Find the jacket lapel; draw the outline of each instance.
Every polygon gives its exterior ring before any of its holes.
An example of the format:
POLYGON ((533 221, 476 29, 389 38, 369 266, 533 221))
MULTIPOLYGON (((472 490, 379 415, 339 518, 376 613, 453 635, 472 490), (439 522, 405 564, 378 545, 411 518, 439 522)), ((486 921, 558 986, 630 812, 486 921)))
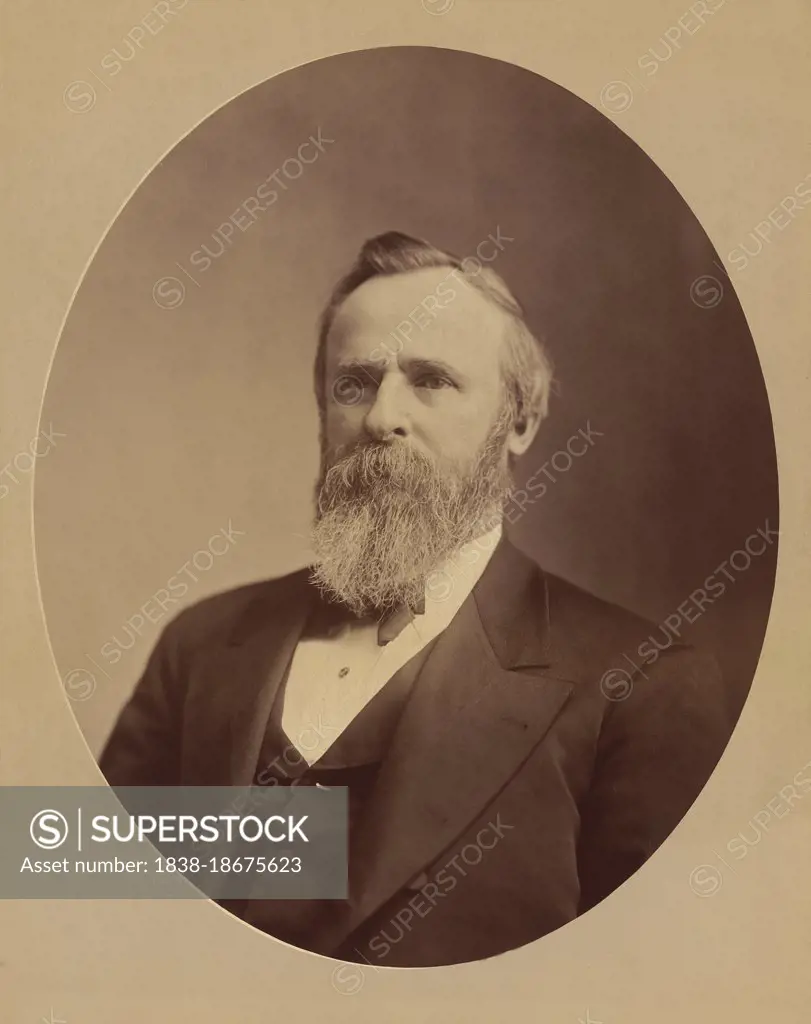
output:
POLYGON ((575 668, 553 652, 550 642, 547 587, 541 570, 503 539, 478 583, 445 632, 438 638, 418 677, 379 776, 378 782, 350 848, 350 900, 320 941, 319 952, 333 953, 350 933, 443 853, 483 811, 539 744, 570 695, 575 668))
POLYGON ((230 760, 230 786, 252 785, 269 716, 277 693, 291 660, 307 619, 316 592, 307 580, 305 571, 294 577, 282 600, 276 600, 270 610, 258 605, 232 640, 233 666, 241 682, 231 711, 230 760))
POLYGON ((225 645, 214 650, 204 668, 202 682, 198 684, 200 715, 204 714, 210 727, 194 730, 193 735, 206 737, 206 748, 195 751, 192 773, 197 785, 251 786, 271 708, 309 614, 314 590, 308 583, 305 570, 258 593, 240 616, 225 645))

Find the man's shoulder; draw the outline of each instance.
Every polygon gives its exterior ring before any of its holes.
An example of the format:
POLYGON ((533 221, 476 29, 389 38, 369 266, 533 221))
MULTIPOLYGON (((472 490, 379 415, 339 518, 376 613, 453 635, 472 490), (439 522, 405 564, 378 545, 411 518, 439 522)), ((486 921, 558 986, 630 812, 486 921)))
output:
POLYGON ((559 576, 540 570, 544 579, 549 635, 553 657, 561 658, 561 663, 574 668, 575 678, 599 679, 602 692, 612 701, 621 701, 627 693, 629 681, 640 675, 646 678, 656 664, 662 678, 674 677, 685 702, 690 702, 699 691, 706 696, 712 690, 722 702, 725 683, 717 659, 710 650, 694 644, 676 629, 666 629, 664 625, 599 596, 559 576))
POLYGON ((543 582, 545 600, 544 615, 552 644, 561 649, 576 646, 584 663, 598 665, 616 662, 629 668, 652 656, 656 660, 665 649, 674 654, 681 651, 683 655, 697 653, 691 644, 680 636, 663 633, 661 624, 641 614, 538 566, 538 573, 543 582))
POLYGON ((606 598, 599 596, 594 592, 567 579, 541 569, 545 583, 551 622, 577 629, 587 627, 590 633, 596 632, 610 637, 646 635, 657 628, 654 622, 644 616, 606 598))
POLYGON ((310 570, 306 567, 281 576, 264 579, 219 592, 197 601, 176 615, 167 628, 177 636, 193 642, 203 638, 210 644, 226 641, 248 614, 260 607, 271 615, 274 607, 282 606, 307 584, 310 570))
POLYGON ((556 633, 575 633, 583 640, 602 637, 607 639, 649 634, 656 626, 642 615, 593 591, 551 571, 525 551, 508 542, 504 546, 501 561, 501 571, 494 581, 500 604, 504 599, 504 591, 512 589, 517 583, 521 594, 520 603, 531 609, 532 618, 537 619, 539 628, 548 629, 556 633))
MULTIPOLYGON (((545 660, 559 675, 574 679, 598 679, 609 667, 639 665, 653 638, 661 636, 660 627, 641 614, 547 569, 534 558, 511 543, 504 543, 496 551, 480 582, 477 597, 482 623, 498 657, 545 660)), ((666 645, 673 655, 692 650, 679 638, 673 638, 666 645)))

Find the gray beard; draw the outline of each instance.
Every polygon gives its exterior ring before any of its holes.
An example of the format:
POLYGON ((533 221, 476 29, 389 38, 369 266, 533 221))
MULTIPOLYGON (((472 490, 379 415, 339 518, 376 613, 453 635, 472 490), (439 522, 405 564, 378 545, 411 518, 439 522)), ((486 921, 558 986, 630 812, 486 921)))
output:
POLYGON ((375 614, 406 604, 415 609, 424 597, 426 579, 463 544, 476 538, 499 523, 503 507, 513 485, 503 447, 508 427, 501 415, 476 458, 465 467, 441 468, 432 458, 399 441, 363 443, 339 458, 322 455, 322 467, 317 489, 317 512, 311 535, 315 558, 311 579, 333 599, 345 603, 356 615, 375 614))

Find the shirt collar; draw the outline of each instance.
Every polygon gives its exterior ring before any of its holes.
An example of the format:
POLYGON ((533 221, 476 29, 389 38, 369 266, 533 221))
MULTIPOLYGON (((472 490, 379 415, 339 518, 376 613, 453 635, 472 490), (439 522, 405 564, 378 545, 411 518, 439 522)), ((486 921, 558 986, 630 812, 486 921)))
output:
MULTIPOLYGON (((427 577, 425 592, 425 620, 444 619, 450 620, 471 592, 483 573, 502 535, 502 524, 500 520, 495 526, 478 537, 464 544, 427 577)), ((415 621, 420 621, 419 615, 415 621)))

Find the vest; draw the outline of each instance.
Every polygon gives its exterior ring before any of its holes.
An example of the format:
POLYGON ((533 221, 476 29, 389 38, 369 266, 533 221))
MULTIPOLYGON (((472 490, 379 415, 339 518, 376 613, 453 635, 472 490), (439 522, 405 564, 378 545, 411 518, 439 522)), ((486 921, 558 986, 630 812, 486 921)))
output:
MULTIPOLYGON (((281 684, 270 713, 254 777, 254 786, 295 785, 346 786, 348 790, 349 845, 351 851, 353 834, 358 827, 374 789, 381 764, 408 700, 419 672, 438 638, 434 638, 399 670, 375 695, 317 762, 309 767, 281 728, 281 719, 287 671, 281 684)), ((255 927, 293 945, 310 948, 316 945, 319 934, 347 904, 341 900, 243 900, 218 901, 227 909, 255 927)))

